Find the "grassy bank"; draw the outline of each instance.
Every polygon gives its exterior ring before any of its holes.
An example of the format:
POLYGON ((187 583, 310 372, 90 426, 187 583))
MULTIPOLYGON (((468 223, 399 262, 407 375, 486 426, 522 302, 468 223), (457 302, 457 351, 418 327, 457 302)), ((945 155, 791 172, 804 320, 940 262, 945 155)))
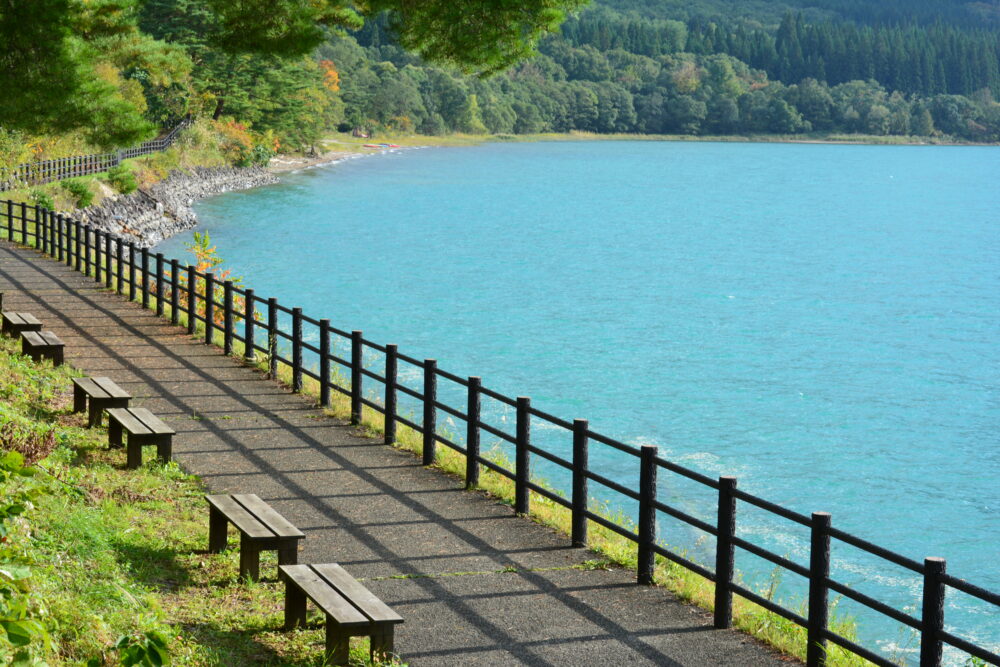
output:
MULTIPOLYGON (((160 665, 322 665, 323 626, 312 616, 307 630, 288 633, 280 631, 283 620, 283 591, 275 578, 275 553, 262 553, 263 582, 237 582, 238 556, 236 548, 217 555, 207 554, 207 507, 201 482, 173 464, 148 463, 138 470, 124 470, 124 450, 108 450, 105 429, 86 429, 83 415, 71 415, 73 369, 36 364, 18 353, 15 342, 0 338, 0 445, 0 508, 5 519, 0 544, 0 630, 0 661, 4 664, 41 665, 160 665)), ((352 662, 366 665, 367 640, 352 643, 352 662)))

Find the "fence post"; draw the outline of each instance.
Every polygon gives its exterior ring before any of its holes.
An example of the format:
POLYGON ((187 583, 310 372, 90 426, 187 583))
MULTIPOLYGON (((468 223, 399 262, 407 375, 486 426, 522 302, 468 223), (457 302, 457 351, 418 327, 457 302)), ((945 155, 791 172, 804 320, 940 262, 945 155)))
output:
POLYGON ((385 354, 385 382, 384 443, 388 445, 394 444, 396 439, 396 431, 397 381, 397 356, 398 352, 396 344, 387 344, 385 354))
POLYGON ((941 578, 946 572, 946 562, 944 558, 929 557, 924 560, 924 572, 922 618, 922 627, 920 647, 920 667, 940 667, 943 655, 943 644, 938 635, 944 628, 945 585, 941 578))
POLYGON ((105 249, 104 247, 105 273, 105 287, 109 289, 112 288, 113 283, 113 279, 112 260, 113 262, 112 251, 113 239, 111 234, 105 231, 104 236, 105 249))
MULTIPOLYGON (((27 220, 26 213, 27 207, 25 202, 21 202, 20 206, 21 210, 22 232, 22 244, 26 244, 26 238, 27 220)), ((36 214, 36 239, 38 232, 38 217, 36 214)))
POLYGON ((640 585, 652 585, 655 566, 656 520, 656 510, 655 506, 657 489, 657 468, 655 460, 658 453, 658 447, 650 445, 646 445, 641 448, 641 462, 639 486, 638 545, 638 556, 637 579, 640 585))
POLYGON ((57 227, 58 262, 62 263, 65 262, 69 253, 68 244, 68 235, 64 215, 56 213, 57 227))
POLYGON ((320 383, 320 407, 329 407, 331 403, 330 386, 330 324, 329 319, 321 319, 319 326, 320 338, 319 345, 320 353, 319 367, 320 383))
POLYGON ((134 302, 137 297, 138 282, 136 276, 136 246, 134 241, 128 242, 129 250, 129 300, 134 302))
POLYGON ((277 352, 277 336, 278 320, 277 299, 273 297, 268 299, 268 344, 269 374, 271 379, 277 379, 277 369, 278 365, 277 352))
POLYGON ((807 639, 807 658, 806 662, 808 667, 820 667, 826 664, 826 655, 827 641, 825 635, 828 626, 829 606, 828 598, 829 592, 827 583, 830 567, 830 538, 831 514, 824 512, 814 512, 812 516, 811 531, 809 593, 807 639))
POLYGON ((150 295, 149 284, 149 255, 148 248, 144 247, 140 250, 141 256, 141 279, 142 305, 145 310, 149 307, 149 299, 150 295))
POLYGON ((121 237, 115 237, 115 243, 116 265, 115 269, 116 279, 116 291, 118 294, 122 294, 124 290, 124 270, 123 247, 123 243, 121 237))
POLYGON ((480 480, 480 430, 479 426, 481 413, 481 377, 471 375, 468 379, 467 408, 466 459, 465 485, 467 489, 477 486, 480 480))
POLYGON ((530 510, 530 497, 528 485, 530 478, 530 453, 527 449, 530 445, 530 397, 516 397, 516 419, 515 504, 514 511, 518 514, 528 514, 530 510))
POLYGON ((82 225, 83 237, 83 271, 85 276, 90 276, 91 259, 91 228, 89 224, 82 225))
MULTIPOLYGON (((35 236, 36 241, 35 245, 43 254, 48 254, 49 236, 48 221, 48 211, 42 208, 40 215, 36 215, 35 236)), ((27 227, 27 221, 22 218, 22 243, 25 243, 25 231, 27 227)))
POLYGON ((52 225, 53 233, 52 257, 61 263, 65 260, 63 222, 61 214, 55 213, 50 213, 50 224, 52 225))
POLYGON ((6 214, 8 225, 7 231, 8 233, 7 238, 10 242, 14 240, 14 227, 13 204, 13 200, 8 200, 6 203, 6 214))
POLYGON ((224 353, 227 357, 232 354, 233 340, 233 286, 231 280, 226 280, 224 284, 224 353))
POLYGON ((102 231, 98 228, 94 228, 94 274, 95 282, 99 284, 103 282, 103 278, 102 274, 103 270, 102 259, 102 240, 103 236, 102 231))
POLYGON ((176 326, 179 322, 179 315, 178 311, 179 299, 179 264, 177 259, 171 259, 171 293, 170 297, 171 317, 171 324, 176 326))
POLYGON ((732 606, 733 602, 731 585, 734 573, 735 546, 733 542, 736 525, 736 498, 733 492, 737 487, 737 478, 732 476, 719 476, 719 490, 717 524, 716 571, 714 613, 714 627, 718 629, 729 629, 732 624, 732 606))
POLYGON ((74 269, 80 273, 82 265, 82 240, 81 236, 82 226, 79 220, 73 220, 74 236, 74 269))
MULTIPOLYGON (((56 224, 55 216, 53 212, 43 208, 44 228, 46 238, 45 251, 50 257, 55 258, 58 256, 57 246, 58 234, 56 224)), ((36 219, 36 236, 37 232, 38 223, 36 219)), ((25 217, 24 224, 27 225, 27 220, 25 217)))
POLYGON ((158 252, 156 253, 155 286, 156 314, 161 317, 164 313, 163 294, 163 273, 164 257, 162 253, 158 252))
POLYGON ((351 334, 351 425, 360 425, 362 420, 362 402, 363 388, 362 359, 363 354, 362 331, 354 330, 351 334))
POLYGON ((205 292, 203 296, 205 304, 205 332, 204 341, 206 345, 211 345, 213 340, 214 328, 214 315, 215 311, 214 292, 215 285, 213 272, 205 272, 205 292))
POLYGON ((245 343, 244 358, 249 361, 254 361, 255 357, 255 342, 254 338, 255 330, 254 289, 247 288, 245 291, 244 314, 244 335, 245 343))
POLYGON ((194 266, 188 265, 187 270, 187 314, 188 318, 187 325, 187 330, 189 335, 193 336, 196 331, 196 309, 197 303, 196 284, 197 278, 196 271, 194 266))
POLYGON ((588 540, 588 524, 586 515, 588 503, 588 481, 587 473, 589 469, 589 440, 588 436, 589 424, 588 420, 582 419, 575 419, 573 423, 573 457, 572 480, 572 518, 571 539, 573 547, 586 547, 588 540))
POLYGON ((436 360, 427 358, 424 362, 423 405, 423 433, 422 464, 426 466, 434 463, 435 459, 436 437, 436 360))
POLYGON ((292 309, 293 322, 292 343, 292 392, 300 392, 302 388, 302 320, 301 308, 296 307, 292 309))
POLYGON ((63 217, 65 234, 65 255, 66 265, 72 268, 74 265, 74 247, 75 243, 74 236, 74 220, 68 217, 63 217))

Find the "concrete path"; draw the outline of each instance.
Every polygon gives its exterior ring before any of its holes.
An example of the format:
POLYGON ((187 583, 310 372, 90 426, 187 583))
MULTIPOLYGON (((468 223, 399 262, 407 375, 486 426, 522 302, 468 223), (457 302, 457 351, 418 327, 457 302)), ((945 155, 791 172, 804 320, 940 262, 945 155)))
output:
POLYGON ((190 338, 153 313, 102 290, 93 281, 52 260, 0 241, 0 283, 6 309, 31 311, 66 343, 68 362, 89 373, 109 376, 178 431, 173 452, 184 468, 202 477, 214 492, 256 492, 306 533, 299 562, 338 562, 359 579, 410 574, 409 578, 367 581, 369 588, 405 617, 397 631, 396 650, 412 665, 619 665, 630 664, 732 666, 776 665, 788 663, 739 632, 712 630, 709 616, 659 589, 637 586, 631 571, 562 569, 596 557, 586 550, 570 548, 568 539, 521 518, 480 494, 462 491, 459 481, 420 466, 416 458, 355 434, 349 426, 321 416, 306 398, 289 393, 259 373, 190 338))

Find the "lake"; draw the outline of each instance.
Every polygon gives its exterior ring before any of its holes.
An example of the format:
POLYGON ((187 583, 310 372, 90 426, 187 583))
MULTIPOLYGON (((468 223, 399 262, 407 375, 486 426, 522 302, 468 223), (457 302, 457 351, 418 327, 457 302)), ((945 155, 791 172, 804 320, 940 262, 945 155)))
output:
MULTIPOLYGON (((564 142, 400 151, 285 176, 281 185, 224 195, 198 204, 197 211, 227 265, 257 291, 345 330, 362 329, 371 341, 397 343, 408 356, 438 359, 439 367, 461 376, 481 375, 485 385, 509 395, 531 396, 534 406, 565 419, 588 418, 592 429, 633 444, 657 444, 662 455, 712 476, 738 475, 740 488, 803 513, 830 511, 835 526, 915 559, 945 556, 951 574, 1000 591, 1000 152, 992 147, 924 147, 738 143, 564 142)), ((920 579, 835 541, 833 577, 919 617, 920 579)), ((808 533, 740 503, 739 535, 807 565, 808 533)), ((949 628, 967 638, 1000 650, 1000 612, 950 590, 946 615, 949 628)), ((844 601, 838 610, 858 617, 863 643, 893 657, 912 659, 918 642, 879 615, 844 601)), ((770 564, 738 551, 737 566, 752 583, 788 601, 801 598, 802 582, 791 572, 773 582, 770 564)), ((714 495, 660 473, 660 493, 678 507, 714 522, 714 495)), ((713 540, 663 518, 659 537, 699 560, 712 563, 713 540)), ((635 485, 635 462, 592 444, 592 459, 623 484, 635 485)), ((571 442, 564 432, 533 425, 536 440, 565 455, 571 442)), ((535 468, 559 488, 568 486, 562 470, 538 462, 535 468)), ((169 256, 187 257, 180 237, 157 247, 169 256)), ((444 387, 442 398, 462 408, 463 393, 444 387)), ((483 404, 496 421, 512 420, 511 413, 483 404)), ((630 511, 628 503, 609 493, 611 505, 630 511)))

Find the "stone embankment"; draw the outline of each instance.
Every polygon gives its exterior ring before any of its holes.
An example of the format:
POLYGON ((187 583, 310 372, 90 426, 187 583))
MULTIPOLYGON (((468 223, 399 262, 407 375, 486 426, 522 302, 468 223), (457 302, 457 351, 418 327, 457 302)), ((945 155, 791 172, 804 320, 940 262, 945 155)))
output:
POLYGON ((119 235, 141 247, 150 247, 171 236, 196 226, 197 218, 192 208, 195 201, 210 196, 236 190, 242 190, 277 182, 278 178, 264 167, 237 168, 226 167, 222 168, 196 168, 189 172, 174 171, 165 180, 131 194, 109 197, 99 205, 78 211, 74 217, 104 231, 119 235))

